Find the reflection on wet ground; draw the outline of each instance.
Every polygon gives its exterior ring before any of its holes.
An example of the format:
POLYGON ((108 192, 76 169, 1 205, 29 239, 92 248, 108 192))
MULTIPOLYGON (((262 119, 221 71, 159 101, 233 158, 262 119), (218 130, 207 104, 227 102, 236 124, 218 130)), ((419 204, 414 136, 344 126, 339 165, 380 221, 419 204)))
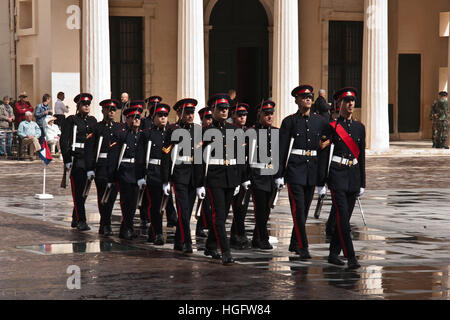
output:
MULTIPOLYGON (((388 299, 448 299, 450 295, 450 235, 448 231, 450 224, 450 205, 448 201, 450 191, 427 183, 431 178, 424 178, 422 188, 417 188, 418 181, 413 181, 409 186, 397 188, 398 184, 404 186, 407 182, 396 183, 401 170, 397 169, 384 188, 369 189, 361 200, 368 226, 364 226, 358 206, 352 215, 352 235, 358 258, 362 266, 359 270, 353 271, 331 265, 327 261, 329 242, 325 236, 325 224, 330 208, 330 199, 325 201, 320 219, 311 218, 315 208, 316 198, 313 203, 307 225, 307 231, 312 259, 304 262, 288 250, 292 227, 292 220, 286 192, 282 192, 278 207, 271 213, 268 225, 274 250, 268 251, 249 249, 240 251, 232 250, 237 263, 246 267, 265 270, 282 275, 293 284, 301 282, 322 283, 354 292, 366 297, 388 299)), ((72 202, 70 191, 56 188, 59 183, 60 176, 55 174, 51 179, 51 191, 56 199, 41 201, 33 199, 35 191, 39 189, 39 183, 35 182, 27 186, 26 191, 21 195, 0 193, 0 211, 60 224, 70 229, 72 202)), ((117 203, 113 213, 113 231, 115 235, 109 239, 98 237, 99 241, 87 242, 31 244, 18 248, 45 255, 93 253, 151 250, 172 251, 175 228, 164 228, 165 246, 158 247, 148 244, 142 236, 134 241, 122 241, 117 237, 121 216, 117 203)), ((92 229, 91 234, 97 234, 99 219, 94 185, 86 204, 88 222, 92 229)), ((194 238, 196 221, 193 217, 191 223, 194 251, 193 258, 203 257, 204 239, 194 238)), ((247 234, 251 240, 254 225, 253 208, 251 204, 246 221, 247 234)), ((1 181, 0 191, 5 191, 11 187, 1 181)), ((229 231, 232 216, 230 215, 227 225, 229 231)), ((374 168, 384 165, 372 162, 374 168)), ((374 177, 378 171, 369 169, 374 177)), ((138 231, 139 221, 136 216, 136 228, 138 231)), ((394 169, 383 167, 381 171, 394 169)))

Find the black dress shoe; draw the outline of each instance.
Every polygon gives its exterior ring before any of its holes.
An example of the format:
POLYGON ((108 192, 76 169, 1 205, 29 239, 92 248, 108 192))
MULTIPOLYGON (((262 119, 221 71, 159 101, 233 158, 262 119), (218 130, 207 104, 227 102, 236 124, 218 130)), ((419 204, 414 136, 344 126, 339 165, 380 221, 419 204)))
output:
POLYGON ((233 234, 230 238, 230 247, 237 250, 243 250, 244 248, 242 242, 242 241, 239 236, 233 234))
POLYGON ((80 231, 86 231, 90 230, 90 228, 87 224, 86 222, 82 221, 80 221, 77 226, 77 230, 80 231))
POLYGON ((119 234, 119 238, 127 240, 133 240, 133 233, 130 229, 126 229, 126 230, 120 232, 119 234))
POLYGON ((148 234, 147 242, 152 243, 154 243, 155 239, 156 239, 154 235, 150 232, 148 234))
POLYGON ((328 262, 335 265, 342 266, 345 264, 337 255, 329 255, 328 258, 328 262))
POLYGON ((269 242, 268 240, 264 240, 260 242, 261 246, 260 245, 260 249, 265 250, 272 250, 273 248, 273 247, 269 242))
POLYGON ((156 235, 154 242, 154 244, 160 246, 164 245, 164 241, 163 236, 162 234, 157 234, 159 235, 156 235))
POLYGON ((221 259, 221 254, 216 250, 218 249, 213 250, 207 249, 205 249, 204 254, 206 256, 211 256, 213 260, 214 259, 218 260, 221 259))
POLYGON ((361 267, 361 266, 358 262, 356 258, 357 257, 352 257, 354 258, 349 258, 347 263, 348 267, 348 269, 357 269, 361 267))
POLYGON ((193 253, 193 251, 191 243, 186 242, 185 244, 184 242, 183 249, 183 253, 185 254, 189 254, 193 253))
POLYGON ((249 248, 250 246, 249 240, 248 240, 247 236, 244 235, 239 237, 239 240, 243 249, 249 248))
POLYGON ((223 253, 222 260, 222 264, 225 265, 230 265, 234 263, 234 260, 232 256, 231 257, 231 252, 229 251, 227 251, 223 253))
POLYGON ((101 233, 105 236, 109 236, 113 235, 112 229, 111 225, 106 225, 104 226, 103 227, 103 233, 101 233))
POLYGON ((77 228, 78 224, 78 222, 76 220, 72 219, 71 226, 73 228, 77 228))
POLYGON ((309 250, 306 248, 302 248, 298 250, 298 252, 300 259, 304 259, 305 260, 307 259, 311 259, 311 257, 309 253, 309 250))

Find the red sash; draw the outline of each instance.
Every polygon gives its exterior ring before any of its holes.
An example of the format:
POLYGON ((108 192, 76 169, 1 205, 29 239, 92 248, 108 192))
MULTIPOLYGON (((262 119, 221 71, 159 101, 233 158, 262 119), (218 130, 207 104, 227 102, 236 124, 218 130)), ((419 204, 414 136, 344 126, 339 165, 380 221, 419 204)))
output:
POLYGON ((358 159, 360 152, 359 148, 352 138, 349 135, 345 129, 336 121, 335 121, 331 123, 330 124, 336 132, 339 137, 343 140, 346 145, 350 150, 356 159, 358 159))

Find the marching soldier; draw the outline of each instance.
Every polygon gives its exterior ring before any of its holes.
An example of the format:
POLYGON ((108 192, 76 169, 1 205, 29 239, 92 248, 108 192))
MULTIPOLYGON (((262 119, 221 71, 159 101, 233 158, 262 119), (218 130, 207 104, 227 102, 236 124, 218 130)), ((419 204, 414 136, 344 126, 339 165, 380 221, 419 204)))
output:
MULTIPOLYGON (((163 104, 158 104, 151 109, 151 114, 154 114, 153 125, 149 128, 143 131, 138 145, 136 171, 139 187, 145 187, 144 199, 141 210, 145 212, 150 222, 148 230, 148 242, 152 242, 156 245, 164 245, 162 222, 162 216, 160 210, 163 193, 162 193, 161 166, 162 150, 167 138, 167 129, 168 117, 170 110, 170 106, 163 104)), ((169 199, 168 205, 172 202, 169 199)))
POLYGON ((178 216, 178 221, 175 236, 174 250, 182 251, 186 254, 193 252, 190 225, 191 216, 195 200, 196 192, 201 174, 201 165, 194 165, 194 150, 196 147, 194 137, 194 131, 199 129, 201 135, 201 127, 194 123, 194 116, 195 108, 198 102, 194 99, 182 99, 175 104, 173 108, 177 113, 179 118, 179 123, 169 127, 169 132, 164 144, 161 165, 161 178, 163 185, 163 193, 168 197, 172 186, 173 188, 178 216), (183 154, 190 154, 190 156, 177 156, 180 152, 175 141, 172 141, 172 133, 178 129, 185 129, 189 131, 191 135, 191 151, 184 150, 183 154), (172 160, 172 154, 175 148, 175 152, 173 156, 174 163, 172 160))
POLYGON ((145 100, 145 102, 148 107, 147 113, 147 117, 146 118, 141 120, 141 129, 144 130, 152 127, 153 123, 153 119, 156 105, 162 102, 163 99, 159 96, 151 96, 145 100))
POLYGON ((311 107, 313 99, 313 88, 308 85, 301 85, 293 90, 292 94, 298 107, 298 111, 294 114, 287 117, 283 120, 280 130, 280 167, 277 175, 276 184, 279 189, 284 187, 284 177, 286 180, 294 225, 292 233, 289 251, 299 254, 301 259, 309 259, 311 258, 308 248, 308 242, 306 232, 306 222, 310 206, 314 195, 315 187, 319 183, 318 179, 319 175, 319 156, 321 156, 321 150, 324 146, 320 140, 328 128, 328 123, 322 116, 315 114, 311 114, 311 107), (288 155, 291 139, 293 139, 292 150, 288 155))
POLYGON ((74 101, 77 105, 77 114, 70 116, 63 121, 62 132, 60 143, 61 149, 66 170, 71 170, 70 177, 74 205, 71 227, 76 228, 80 231, 86 231, 91 229, 86 222, 85 201, 83 194, 87 176, 85 160, 85 151, 84 151, 86 139, 97 122, 95 117, 89 116, 91 102, 93 98, 91 94, 85 93, 81 93, 75 97, 74 101))
POLYGON ((270 207, 271 197, 276 188, 274 181, 274 175, 262 174, 263 170, 273 169, 273 163, 260 163, 259 154, 258 149, 262 148, 262 144, 266 143, 267 156, 272 158, 272 144, 271 137, 274 131, 279 129, 272 126, 274 118, 273 114, 276 105, 273 101, 267 100, 258 106, 258 110, 259 116, 254 128, 257 134, 257 140, 255 158, 257 163, 250 163, 251 173, 251 189, 254 206, 255 222, 255 227, 253 232, 252 247, 264 250, 269 250, 274 249, 269 242, 269 236, 267 228, 267 224, 269 217, 271 208, 270 207), (266 131, 267 140, 264 142, 260 140, 260 131, 266 131))
MULTIPOLYGON (((344 88, 337 91, 334 97, 340 109, 340 115, 337 120, 329 124, 329 134, 326 136, 331 136, 331 141, 334 146, 334 153, 326 156, 331 158, 331 163, 326 181, 331 192, 334 211, 336 215, 336 226, 330 244, 330 251, 328 259, 329 263, 337 265, 344 265, 344 262, 338 257, 342 249, 344 255, 348 260, 348 269, 356 269, 360 267, 355 255, 352 239, 350 233, 350 220, 357 198, 364 194, 366 182, 365 167, 365 128, 363 124, 352 119, 352 115, 354 110, 356 97, 356 89, 352 88, 344 88)), ((325 192, 325 187, 321 187, 319 193, 325 192)), ((326 148, 326 153, 330 153, 330 148, 326 148)), ((322 167, 321 172, 323 173, 326 169, 322 167)), ((322 180, 320 186, 324 185, 322 180)))
POLYGON ((89 180, 95 178, 95 182, 97 191, 97 200, 99 212, 101 217, 100 221, 99 234, 106 236, 112 235, 111 220, 112 211, 117 197, 117 187, 113 184, 110 196, 106 204, 102 204, 102 199, 108 183, 108 153, 110 149, 111 141, 115 132, 119 131, 123 127, 118 123, 113 120, 120 102, 109 99, 101 102, 103 116, 103 120, 94 126, 86 141, 85 151, 86 157, 86 163, 87 177, 89 180))
POLYGON ((136 209, 138 194, 138 189, 135 166, 137 148, 141 134, 140 125, 141 123, 140 116, 143 111, 144 101, 131 101, 129 107, 123 112, 126 119, 126 126, 114 134, 110 149, 110 154, 108 158, 108 168, 109 186, 111 187, 112 183, 116 183, 120 196, 120 200, 122 215, 119 237, 127 240, 131 240, 137 236, 134 230, 133 221, 136 209))
POLYGON ((207 134, 208 130, 217 129, 222 133, 223 142, 223 154, 221 158, 217 158, 216 154, 210 154, 211 158, 208 165, 208 172, 204 165, 204 172, 202 181, 205 186, 198 189, 199 198, 205 195, 205 187, 211 204, 213 220, 209 230, 204 255, 210 255, 215 259, 220 259, 220 255, 217 251, 218 244, 222 254, 222 263, 226 265, 234 263, 231 253, 226 231, 225 224, 233 197, 240 191, 241 175, 240 168, 237 164, 237 152, 236 137, 234 140, 235 146, 234 150, 235 154, 227 154, 226 134, 237 129, 235 126, 227 122, 228 114, 230 106, 230 97, 226 94, 218 94, 209 99, 208 105, 213 106, 213 120, 212 124, 204 129, 204 134, 207 134))
MULTIPOLYGON (((234 195, 232 204, 233 212, 233 219, 230 234, 230 245, 233 249, 242 250, 249 246, 249 241, 245 232, 245 218, 247 213, 250 196, 250 192, 248 192, 244 186, 235 197, 234 195)), ((246 125, 249 106, 244 103, 238 103, 233 109, 232 116, 233 122, 236 127, 246 131, 247 129, 246 125)), ((244 164, 239 164, 245 178, 249 175, 248 161, 244 164)), ((249 187, 250 183, 248 179, 244 179, 243 183, 249 187)), ((246 156, 248 160, 248 143, 246 143, 246 156)))
MULTIPOLYGON (((204 231, 204 229, 209 229, 209 226, 212 222, 212 218, 211 205, 207 196, 204 200, 202 205, 200 219, 197 220, 196 231, 196 237, 206 238, 207 234, 204 231)), ((202 127, 204 128, 209 126, 212 122, 212 112, 210 106, 202 108, 198 113, 202 122, 202 127)))

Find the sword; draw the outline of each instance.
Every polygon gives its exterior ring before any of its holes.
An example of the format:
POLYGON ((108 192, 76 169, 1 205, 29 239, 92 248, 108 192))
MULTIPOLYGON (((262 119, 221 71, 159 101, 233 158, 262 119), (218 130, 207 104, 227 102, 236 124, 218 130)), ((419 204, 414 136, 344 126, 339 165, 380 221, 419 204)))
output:
MULTIPOLYGON (((73 169, 74 161, 74 157, 72 154, 71 161, 72 165, 71 169, 66 169, 65 165, 64 168, 63 176, 60 187, 62 188, 66 188, 67 186, 67 174, 69 171, 69 177, 70 175, 72 167, 73 169)), ((75 147, 77 131, 77 125, 74 125, 73 129, 72 142, 72 151, 74 154, 75 150, 75 147)))
MULTIPOLYGON (((93 178, 89 179, 87 179, 83 193, 83 197, 86 198, 87 198, 92 184, 93 178)), ((97 164, 100 153, 103 140, 103 136, 102 135, 99 139, 97 151, 96 161, 95 164, 97 164)))
MULTIPOLYGON (((279 196, 280 190, 277 188, 272 195, 270 204, 270 208, 273 209, 276 205, 279 196)), ((294 142, 294 138, 291 138, 289 147, 288 154, 285 165, 285 169, 286 168, 288 163, 293 146, 294 142)))
MULTIPOLYGON (((325 201, 326 195, 326 194, 320 197, 319 198, 316 207, 315 211, 314 216, 316 219, 319 219, 321 211, 323 204, 324 199, 325 201)), ((334 151, 335 145, 333 144, 331 144, 330 148, 330 152, 327 170, 326 175, 327 178, 328 176, 330 167, 334 151)))
MULTIPOLYGON (((255 150, 256 148, 256 139, 253 139, 252 142, 252 148, 250 157, 249 162, 250 166, 253 163, 255 150)), ((243 206, 245 205, 245 201, 248 191, 248 189, 244 191, 242 198, 240 202, 241 202, 241 206, 243 206)))
MULTIPOLYGON (((139 190, 136 209, 140 208, 142 205, 143 198, 145 193, 145 187, 144 187, 140 189, 139 190)), ((148 143, 146 155, 146 172, 148 169, 150 158, 151 149, 152 145, 152 141, 149 141, 148 143)), ((144 178, 146 177, 147 173, 145 173, 144 178)))
MULTIPOLYGON (((206 149, 207 155, 206 162, 205 175, 204 180, 206 185, 207 174, 208 174, 209 163, 210 159, 211 145, 209 144, 206 149)), ((201 213, 200 215, 202 204, 203 206, 204 199, 197 198, 197 207, 195 213, 195 217, 198 221, 201 217, 201 213)))
MULTIPOLYGON (((171 156, 172 158, 172 164, 171 171, 170 175, 172 175, 174 170, 174 168, 178 155, 178 144, 176 144, 173 149, 172 152, 171 156)), ((160 210, 161 216, 166 210, 166 208, 169 196, 166 196, 164 193, 163 196, 161 203, 160 210)))
POLYGON ((360 197, 357 197, 358 204, 359 206, 363 221, 364 225, 367 226, 363 210, 360 199, 360 197))

